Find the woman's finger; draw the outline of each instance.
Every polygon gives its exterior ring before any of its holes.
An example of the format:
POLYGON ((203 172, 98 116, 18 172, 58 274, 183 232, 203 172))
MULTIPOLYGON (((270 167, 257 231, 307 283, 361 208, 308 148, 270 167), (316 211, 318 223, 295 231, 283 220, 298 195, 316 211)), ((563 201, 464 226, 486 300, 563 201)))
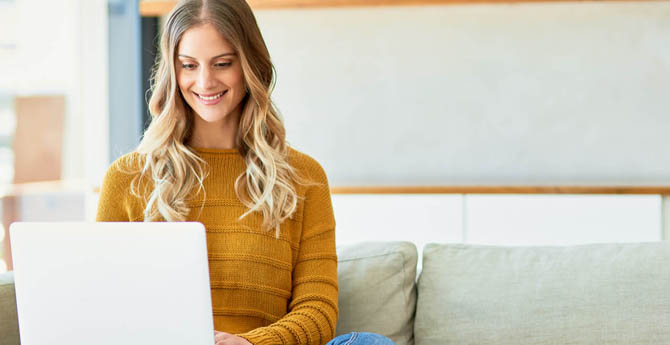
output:
POLYGON ((217 332, 219 333, 215 333, 215 340, 218 341, 222 341, 227 339, 231 337, 232 335, 228 333, 222 332, 217 332))

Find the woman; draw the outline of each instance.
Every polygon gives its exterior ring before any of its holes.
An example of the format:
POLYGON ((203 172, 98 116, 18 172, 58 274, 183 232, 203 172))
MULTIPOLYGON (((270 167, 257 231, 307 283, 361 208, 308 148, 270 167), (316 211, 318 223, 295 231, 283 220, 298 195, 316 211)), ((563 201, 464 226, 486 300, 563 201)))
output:
POLYGON ((206 226, 216 344, 339 344, 393 344, 388 338, 368 333, 347 334, 334 339, 337 317, 337 263, 335 247, 335 226, 326 174, 314 159, 287 146, 283 124, 270 98, 274 82, 274 68, 252 12, 244 0, 197 1, 180 1, 169 16, 162 34, 161 55, 153 75, 152 94, 149 103, 152 121, 136 151, 122 157, 112 164, 105 177, 101 191, 97 221, 200 221, 206 226))

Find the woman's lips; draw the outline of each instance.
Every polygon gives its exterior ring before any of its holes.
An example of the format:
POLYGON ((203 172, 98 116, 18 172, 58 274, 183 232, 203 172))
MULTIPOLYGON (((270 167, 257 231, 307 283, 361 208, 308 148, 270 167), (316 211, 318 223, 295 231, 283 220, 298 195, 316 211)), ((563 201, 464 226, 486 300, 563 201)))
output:
POLYGON ((200 102, 201 103, 205 105, 215 105, 220 102, 223 97, 227 92, 227 90, 220 92, 206 95, 204 94, 200 94, 193 92, 196 96, 196 97, 200 102))

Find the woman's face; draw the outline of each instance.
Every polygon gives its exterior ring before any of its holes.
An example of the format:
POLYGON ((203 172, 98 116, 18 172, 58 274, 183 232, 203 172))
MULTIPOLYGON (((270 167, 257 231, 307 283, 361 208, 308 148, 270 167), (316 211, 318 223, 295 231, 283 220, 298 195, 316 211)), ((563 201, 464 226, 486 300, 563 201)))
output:
POLYGON ((246 89, 242 70, 239 59, 232 45, 210 24, 203 24, 191 28, 184 32, 177 49, 176 72, 177 79, 180 90, 185 100, 200 118, 209 123, 229 122, 239 117, 241 109, 240 103, 246 93, 246 89))

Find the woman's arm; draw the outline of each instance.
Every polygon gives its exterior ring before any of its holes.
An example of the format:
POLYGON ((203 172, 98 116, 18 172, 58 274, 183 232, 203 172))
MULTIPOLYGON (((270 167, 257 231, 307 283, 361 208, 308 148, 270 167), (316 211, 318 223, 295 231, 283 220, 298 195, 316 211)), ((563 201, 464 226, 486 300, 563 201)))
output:
POLYGON ((305 195, 303 215, 303 226, 298 255, 293 271, 293 280, 292 295, 288 309, 288 314, 273 324, 240 335, 255 345, 286 345, 301 344, 318 345, 325 344, 334 337, 338 314, 337 263, 335 244, 335 222, 333 214, 330 193, 326 176, 322 168, 314 161, 316 165, 311 175, 318 184, 309 187, 305 195))

